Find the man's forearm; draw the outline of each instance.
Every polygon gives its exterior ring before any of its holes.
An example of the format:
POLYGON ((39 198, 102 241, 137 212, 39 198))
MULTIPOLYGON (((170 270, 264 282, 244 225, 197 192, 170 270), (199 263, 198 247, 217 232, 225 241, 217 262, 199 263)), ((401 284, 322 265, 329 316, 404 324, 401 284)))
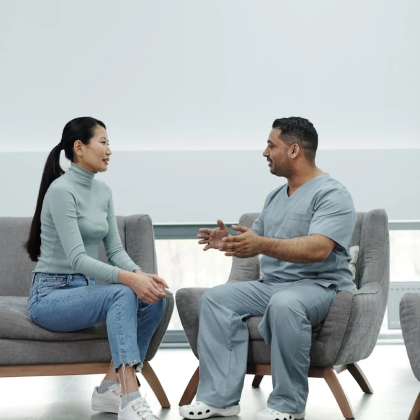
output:
POLYGON ((311 263, 323 261, 328 256, 329 251, 325 249, 320 242, 319 238, 315 236, 307 236, 288 239, 282 239, 266 237, 261 237, 260 253, 267 256, 293 263, 311 263))

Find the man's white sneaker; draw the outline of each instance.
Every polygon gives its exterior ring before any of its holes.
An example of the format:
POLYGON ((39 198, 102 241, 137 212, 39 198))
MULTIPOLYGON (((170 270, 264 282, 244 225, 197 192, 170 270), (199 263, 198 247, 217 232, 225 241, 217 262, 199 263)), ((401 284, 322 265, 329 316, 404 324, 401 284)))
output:
POLYGON ((265 409, 257 413, 256 418, 256 420, 299 420, 304 419, 305 415, 305 411, 296 414, 286 413, 281 412, 268 408, 265 409))
POLYGON ((197 420, 206 419, 210 417, 226 417, 233 416, 237 415, 240 411, 240 404, 236 405, 225 408, 219 408, 208 405, 202 402, 198 401, 192 404, 179 407, 179 412, 182 417, 189 419, 197 420))
POLYGON ((113 384, 103 393, 99 393, 97 387, 95 387, 91 400, 91 406, 92 410, 104 412, 118 413, 121 401, 121 388, 120 384, 113 384))
POLYGON ((154 415, 145 399, 140 397, 132 401, 123 409, 120 408, 118 414, 118 420, 158 420, 158 416, 154 415))

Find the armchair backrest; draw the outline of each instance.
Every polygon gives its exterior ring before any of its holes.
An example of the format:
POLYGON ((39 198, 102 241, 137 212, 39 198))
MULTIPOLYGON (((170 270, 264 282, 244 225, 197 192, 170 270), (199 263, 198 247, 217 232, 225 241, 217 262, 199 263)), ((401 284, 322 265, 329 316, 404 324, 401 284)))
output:
MULTIPOLYGON (((356 266, 356 285, 359 289, 368 282, 377 282, 387 289, 389 280, 389 233, 387 216, 384 210, 378 209, 364 213, 360 212, 357 213, 357 220, 352 237, 351 246, 359 246, 359 254, 356 266)), ((244 281, 255 280, 259 278, 260 270, 260 265, 259 258, 255 257, 244 259, 233 257, 232 268, 229 278, 229 282, 236 281, 244 281)), ((247 227, 251 227, 254 221, 258 217, 258 213, 246 213, 239 219, 239 224, 247 227)))
MULTIPOLYGON (((0 217, 0 295, 5 296, 28 296, 32 276, 31 273, 37 263, 32 262, 23 247, 23 243, 27 240, 28 235, 32 218, 28 217, 0 217)), ((151 219, 148 215, 133 215, 128 217, 118 216, 117 218, 118 228, 123 245, 132 259, 146 272, 153 273, 157 273, 157 268, 153 227, 151 219)), ((107 262, 103 244, 101 244, 99 252, 99 259, 104 262, 107 262)))

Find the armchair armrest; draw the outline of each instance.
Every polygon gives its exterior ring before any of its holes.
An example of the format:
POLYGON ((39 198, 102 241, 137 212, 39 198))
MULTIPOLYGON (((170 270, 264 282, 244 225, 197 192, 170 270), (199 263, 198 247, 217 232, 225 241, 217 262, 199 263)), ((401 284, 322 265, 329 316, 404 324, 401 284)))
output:
POLYGON ((420 294, 416 293, 406 293, 400 301, 400 318, 402 331, 405 344, 410 363, 414 374, 419 381, 420 379, 420 294))
POLYGON ((176 292, 176 303, 181 322, 192 350, 198 359, 197 345, 198 329, 199 329, 198 318, 198 313, 199 301, 201 297, 209 288, 200 288, 185 288, 181 289, 176 292))
POLYGON ((168 290, 166 290, 166 304, 164 313, 160 322, 156 330, 153 335, 148 349, 145 357, 145 361, 149 361, 153 359, 163 339, 166 332, 173 312, 174 306, 174 298, 172 293, 168 290))
POLYGON ((312 346, 311 353, 311 366, 331 366, 356 362, 368 357, 375 346, 383 316, 381 312, 382 300, 384 299, 383 292, 379 284, 375 282, 368 282, 360 289, 352 291, 343 291, 338 294, 331 305, 329 312, 315 341, 312 346))

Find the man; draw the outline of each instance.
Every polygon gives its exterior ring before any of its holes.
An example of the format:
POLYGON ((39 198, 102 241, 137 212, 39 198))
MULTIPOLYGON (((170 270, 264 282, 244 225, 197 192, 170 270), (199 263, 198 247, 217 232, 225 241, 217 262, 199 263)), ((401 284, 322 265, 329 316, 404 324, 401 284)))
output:
POLYGON ((229 235, 223 222, 219 220, 217 229, 200 229, 199 244, 205 244, 204 251, 212 248, 224 251, 225 255, 246 258, 261 254, 262 279, 222 285, 208 290, 200 299, 198 347, 200 362, 200 380, 195 404, 180 407, 180 415, 190 419, 203 419, 213 416, 231 416, 240 413, 239 401, 246 371, 249 335, 246 322, 250 316, 263 316, 259 330, 266 343, 271 345, 271 361, 273 388, 268 400, 268 407, 257 414, 257 420, 304 419, 308 391, 308 375, 312 327, 323 321, 337 292, 355 288, 348 265, 350 259, 348 251, 356 219, 356 215, 350 194, 341 184, 315 166, 315 158, 318 142, 318 135, 313 125, 307 119, 292 117, 275 120, 263 156, 268 160, 271 174, 286 177, 287 183, 269 193, 262 211, 250 229, 240 226, 232 226, 240 234, 233 236, 229 235))

